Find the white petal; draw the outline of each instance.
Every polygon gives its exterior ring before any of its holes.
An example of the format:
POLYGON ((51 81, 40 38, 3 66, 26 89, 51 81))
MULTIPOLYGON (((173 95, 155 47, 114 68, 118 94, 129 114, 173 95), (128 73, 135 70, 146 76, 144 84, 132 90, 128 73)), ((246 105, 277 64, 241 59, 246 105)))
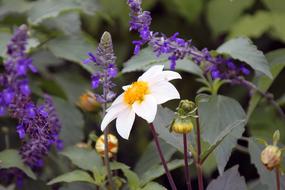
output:
POLYGON ((107 111, 111 109, 111 107, 117 105, 118 104, 122 104, 123 103, 123 99, 124 93, 123 93, 117 97, 113 102, 111 106, 107 109, 107 111))
POLYGON ((121 88, 125 91, 132 85, 126 85, 121 88))
POLYGON ((149 123, 153 122, 153 119, 154 121, 157 110, 157 103, 154 97, 150 95, 147 95, 143 98, 145 99, 141 102, 135 102, 132 106, 136 114, 144 119, 149 123))
POLYGON ((122 138, 127 139, 129 138, 129 135, 133 125, 135 118, 135 112, 131 109, 129 108, 120 113, 117 118, 116 123, 116 127, 119 134, 122 138))
POLYGON ((154 66, 153 66, 146 71, 143 75, 138 78, 138 81, 148 81, 152 78, 161 73, 164 67, 164 65, 156 65, 154 66))
POLYGON ((172 71, 163 71, 164 78, 168 81, 176 79, 181 79, 182 78, 180 74, 178 72, 172 71))
POLYGON ((111 106, 108 110, 101 123, 101 130, 104 131, 105 129, 111 121, 113 121, 123 110, 127 109, 127 106, 123 104, 116 104, 118 105, 111 106))
POLYGON ((151 86, 151 95, 156 99, 157 103, 157 104, 161 104, 173 99, 180 99, 180 97, 179 93, 176 88, 172 84, 168 82, 163 81, 161 82, 154 84, 156 85, 151 86))

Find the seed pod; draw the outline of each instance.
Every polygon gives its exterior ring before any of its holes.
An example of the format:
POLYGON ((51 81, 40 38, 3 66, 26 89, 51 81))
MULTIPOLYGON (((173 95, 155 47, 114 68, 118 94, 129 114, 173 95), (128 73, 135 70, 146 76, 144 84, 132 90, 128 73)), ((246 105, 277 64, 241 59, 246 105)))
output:
POLYGON ((261 161, 267 169, 271 171, 272 170, 275 168, 279 167, 281 160, 281 153, 282 153, 280 149, 276 146, 272 145, 268 145, 261 153, 261 161))
POLYGON ((89 111, 88 112, 94 111, 100 107, 100 104, 97 102, 96 97, 93 92, 88 91, 87 92, 80 96, 78 103, 77 103, 80 108, 85 111, 89 111))
MULTIPOLYGON (((111 134, 108 134, 108 157, 110 158, 114 156, 118 151, 118 139, 116 138, 117 137, 111 134)), ((102 135, 97 139, 96 143, 96 147, 95 145, 96 150, 101 157, 102 157, 106 156, 104 154, 105 148, 104 139, 104 135, 102 135)))

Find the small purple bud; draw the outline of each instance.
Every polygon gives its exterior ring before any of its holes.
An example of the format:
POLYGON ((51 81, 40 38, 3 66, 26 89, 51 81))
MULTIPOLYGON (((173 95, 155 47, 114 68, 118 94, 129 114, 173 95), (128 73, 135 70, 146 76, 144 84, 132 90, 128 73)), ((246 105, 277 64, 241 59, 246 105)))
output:
POLYGON ((30 88, 27 82, 24 82, 24 83, 20 85, 20 89, 22 93, 26 96, 28 96, 32 93, 31 92, 30 88))
POLYGON ((94 54, 90 52, 88 52, 88 54, 91 60, 96 63, 96 59, 97 60, 94 54))
POLYGON ((14 97, 14 92, 11 90, 4 90, 3 93, 3 97, 4 101, 6 104, 10 104, 12 101, 14 97))
POLYGON ((244 75, 249 75, 250 74, 250 70, 243 66, 242 68, 241 66, 241 70, 244 75))
POLYGON ((20 126, 19 124, 16 128, 16 130, 21 140, 22 139, 24 138, 26 133, 25 134, 24 126, 20 124, 20 126))
POLYGON ((36 114, 35 107, 33 104, 29 104, 26 108, 26 113, 27 113, 29 118, 35 118, 36 114))
POLYGON ((23 76, 21 75, 26 75, 27 71, 26 66, 27 65, 22 64, 18 65, 17 72, 18 75, 23 76))
POLYGON ((215 70, 211 72, 212 78, 215 79, 220 78, 220 72, 216 70, 215 70))
POLYGON ((0 116, 2 116, 6 115, 6 108, 4 106, 0 106, 0 116))
POLYGON ((92 88, 95 89, 99 87, 100 83, 100 76, 95 75, 93 76, 92 77, 92 88))
POLYGON ((108 72, 108 76, 112 78, 116 77, 117 73, 118 73, 117 69, 113 66, 110 67, 109 65, 108 71, 106 72, 108 72))

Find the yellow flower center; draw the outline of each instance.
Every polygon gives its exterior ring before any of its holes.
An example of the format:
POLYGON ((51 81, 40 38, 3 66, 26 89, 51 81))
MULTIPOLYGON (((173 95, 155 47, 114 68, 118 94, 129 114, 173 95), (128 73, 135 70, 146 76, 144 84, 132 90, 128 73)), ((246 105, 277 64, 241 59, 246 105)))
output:
POLYGON ((124 102, 129 105, 131 105, 135 102, 137 101, 142 102, 144 100, 144 96, 149 93, 149 87, 147 82, 139 81, 132 83, 132 85, 125 91, 124 96, 124 102))

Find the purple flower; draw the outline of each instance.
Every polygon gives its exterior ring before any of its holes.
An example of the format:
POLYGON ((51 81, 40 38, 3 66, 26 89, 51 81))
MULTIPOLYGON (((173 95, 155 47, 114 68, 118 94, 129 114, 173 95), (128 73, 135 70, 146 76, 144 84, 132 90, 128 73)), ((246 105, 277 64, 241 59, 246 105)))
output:
POLYGON ((200 51, 196 47, 192 45, 192 41, 190 40, 187 41, 183 39, 178 37, 178 33, 173 34, 172 36, 168 37, 162 33, 156 32, 150 30, 151 21, 151 17, 150 12, 142 10, 141 6, 142 0, 128 0, 128 4, 131 10, 130 15, 130 30, 138 32, 141 40, 132 41, 135 46, 134 50, 134 54, 137 55, 140 51, 141 47, 145 44, 150 45, 153 49, 157 56, 159 56, 162 54, 166 54, 170 62, 170 69, 174 71, 176 64, 177 60, 183 59, 187 56, 190 56, 193 60, 193 61, 199 65, 206 65, 205 70, 205 74, 210 73, 213 78, 232 79, 238 76, 243 75, 247 75, 251 72, 242 65, 236 65, 232 59, 225 58, 221 55, 215 56, 211 55, 211 54, 206 47, 200 51))
POLYGON ((114 54, 111 36, 108 32, 104 32, 104 33, 101 38, 99 45, 96 50, 94 54, 89 52, 88 54, 89 58, 88 58, 82 63, 88 63, 93 62, 98 69, 91 77, 91 85, 93 89, 95 89, 101 86, 103 90, 103 94, 96 94, 97 101, 101 103, 108 102, 112 101, 115 96, 115 94, 112 90, 112 89, 115 85, 112 81, 112 79, 116 77, 118 72, 115 62, 116 58, 114 54))
POLYGON ((16 30, 7 47, 7 58, 4 62, 4 72, 0 76, 0 83, 2 91, 0 91, 0 115, 7 114, 11 117, 18 120, 19 123, 16 129, 19 136, 23 143, 22 147, 20 149, 20 153, 24 162, 32 168, 40 167, 43 163, 43 158, 48 152, 52 144, 56 145, 60 142, 58 138, 60 129, 60 124, 56 114, 55 109, 49 96, 45 96, 45 100, 44 104, 38 106, 31 100, 31 91, 28 82, 28 76, 27 78, 28 71, 36 72, 37 70, 32 64, 32 60, 28 58, 25 52, 27 43, 28 36, 27 33, 28 31, 26 26, 22 25, 16 30))

